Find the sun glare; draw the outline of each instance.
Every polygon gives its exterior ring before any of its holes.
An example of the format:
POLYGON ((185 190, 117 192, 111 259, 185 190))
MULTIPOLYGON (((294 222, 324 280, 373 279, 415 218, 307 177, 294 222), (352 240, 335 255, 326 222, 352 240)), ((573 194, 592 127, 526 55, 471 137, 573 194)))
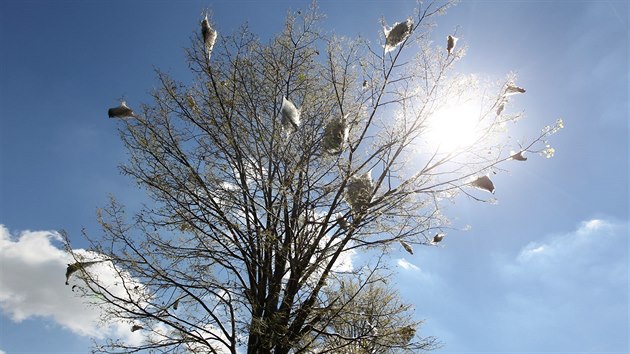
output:
POLYGON ((451 152, 457 149, 466 147, 478 139, 480 134, 478 125, 479 119, 479 105, 469 101, 465 103, 455 105, 442 108, 435 112, 429 120, 428 125, 427 136, 426 134, 428 144, 441 152, 451 152))

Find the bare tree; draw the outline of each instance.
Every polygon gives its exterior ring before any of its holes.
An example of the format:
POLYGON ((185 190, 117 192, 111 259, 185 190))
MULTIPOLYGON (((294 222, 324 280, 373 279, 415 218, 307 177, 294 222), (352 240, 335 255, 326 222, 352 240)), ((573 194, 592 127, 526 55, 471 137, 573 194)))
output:
POLYGON ((124 208, 114 200, 98 214, 105 234, 91 240, 94 252, 103 255, 120 279, 113 287, 89 269, 79 268, 84 292, 103 307, 106 320, 127 320, 133 329, 147 334, 141 345, 111 340, 96 346, 96 352, 132 352, 149 349, 167 352, 236 353, 239 348, 250 353, 384 353, 425 351, 437 347, 436 338, 419 336, 419 322, 383 277, 389 251, 436 244, 450 224, 440 212, 441 204, 461 193, 481 202, 495 188, 487 175, 508 161, 522 161, 524 153, 553 153, 544 140, 561 126, 549 127, 529 141, 510 141, 506 127, 521 116, 502 112, 516 85, 513 75, 500 83, 481 84, 475 76, 456 74, 452 69, 465 53, 451 38, 435 45, 429 38, 434 17, 444 12, 451 2, 421 5, 414 16, 388 28, 376 42, 338 38, 321 30, 318 9, 288 14, 284 30, 265 45, 244 27, 233 35, 219 33, 211 57, 203 38, 197 34, 187 54, 195 80, 187 86, 158 71, 160 87, 153 94, 154 102, 121 121, 120 133, 131 157, 121 171, 135 179, 154 201, 132 218, 125 217, 124 208), (474 103, 470 138, 448 148, 433 134, 446 107, 474 103))

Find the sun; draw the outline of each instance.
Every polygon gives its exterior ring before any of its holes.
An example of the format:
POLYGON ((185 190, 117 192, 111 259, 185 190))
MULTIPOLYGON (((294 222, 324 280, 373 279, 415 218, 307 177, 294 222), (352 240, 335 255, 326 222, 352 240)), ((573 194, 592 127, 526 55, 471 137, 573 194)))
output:
POLYGON ((437 110, 428 120, 428 124, 426 134, 427 143, 435 150, 448 153, 459 149, 466 148, 478 140, 481 135, 479 120, 480 106, 477 102, 471 101, 467 101, 459 104, 447 106, 437 110))

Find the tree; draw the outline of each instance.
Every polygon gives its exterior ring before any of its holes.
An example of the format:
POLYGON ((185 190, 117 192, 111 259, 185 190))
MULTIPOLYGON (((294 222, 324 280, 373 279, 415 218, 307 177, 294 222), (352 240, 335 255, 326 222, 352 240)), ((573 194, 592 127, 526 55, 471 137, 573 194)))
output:
MULTIPOLYGON (((387 255, 394 248, 436 244, 449 223, 439 210, 442 203, 462 193, 477 201, 487 201, 477 189, 495 190, 488 175, 509 161, 523 161, 523 152, 553 154, 545 139, 562 126, 548 127, 530 141, 512 142, 505 129, 522 115, 502 113, 514 90, 516 78, 511 74, 504 82, 484 85, 474 76, 453 73, 453 67, 464 56, 464 49, 455 47, 454 39, 433 45, 429 38, 432 21, 452 4, 448 1, 421 5, 413 17, 387 29, 376 45, 365 39, 350 40, 328 35, 319 27, 322 17, 314 6, 307 11, 288 14, 284 30, 265 45, 244 27, 232 36, 219 33, 211 57, 202 37, 197 35, 187 53, 195 81, 188 86, 158 71, 159 88, 153 94, 154 102, 121 121, 120 135, 131 157, 121 170, 145 188, 153 201, 129 220, 115 199, 98 214, 105 235, 91 240, 91 251, 105 259, 119 280, 109 283, 88 268, 77 269, 84 294, 104 309, 104 320, 124 320, 147 337, 141 344, 110 340, 94 349, 105 352, 131 352, 148 349, 172 352, 236 353, 238 347, 250 353, 346 352, 351 353, 384 353, 424 351, 436 348, 436 338, 418 336, 420 324, 386 281, 387 255), (449 107, 474 102, 476 113, 467 129, 475 133, 447 148, 435 134, 449 107), (517 144, 517 152, 506 152, 517 144)), ((455 133, 462 121, 447 127, 455 133)), ((85 255, 74 254, 78 261, 87 262, 85 255)))

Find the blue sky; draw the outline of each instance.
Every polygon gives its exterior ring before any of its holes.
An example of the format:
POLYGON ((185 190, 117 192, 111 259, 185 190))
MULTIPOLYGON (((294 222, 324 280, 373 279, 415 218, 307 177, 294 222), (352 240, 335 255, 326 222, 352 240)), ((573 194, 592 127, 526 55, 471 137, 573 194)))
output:
MULTIPOLYGON (((459 44, 468 46, 467 56, 458 64, 457 72, 476 73, 497 81, 513 70, 527 93, 516 100, 513 109, 525 111, 526 118, 518 127, 518 135, 530 136, 562 116, 566 128, 550 139, 557 155, 549 160, 534 155, 526 162, 508 166, 509 172, 494 177, 498 205, 481 204, 462 198, 445 209, 456 225, 472 225, 470 232, 450 232, 442 248, 419 248, 414 255, 394 254, 391 261, 400 264, 395 282, 407 300, 415 304, 417 317, 427 319, 422 333, 439 337, 445 345, 438 353, 551 352, 628 353, 628 220, 628 118, 628 3, 624 1, 464 1, 439 19, 432 38, 439 44, 458 26, 459 44)), ((52 230, 66 229, 76 247, 82 247, 81 228, 98 235, 95 211, 111 194, 132 208, 144 201, 144 192, 118 173, 117 166, 127 159, 114 123, 105 113, 123 94, 132 107, 149 100, 149 91, 157 85, 153 69, 160 68, 183 80, 189 77, 183 50, 198 27, 201 10, 211 7, 218 30, 227 34, 246 21, 263 39, 280 30, 287 10, 307 7, 308 2, 202 1, 0 1, 0 225, 0 353, 85 353, 90 343, 89 315, 78 318, 67 315, 77 310, 62 284, 64 268, 52 230), (14 272, 20 272, 21 281, 15 281, 14 272)), ((408 17, 416 3, 409 1, 320 1, 326 26, 340 35, 360 35, 377 42, 381 15, 390 23, 408 17)))

